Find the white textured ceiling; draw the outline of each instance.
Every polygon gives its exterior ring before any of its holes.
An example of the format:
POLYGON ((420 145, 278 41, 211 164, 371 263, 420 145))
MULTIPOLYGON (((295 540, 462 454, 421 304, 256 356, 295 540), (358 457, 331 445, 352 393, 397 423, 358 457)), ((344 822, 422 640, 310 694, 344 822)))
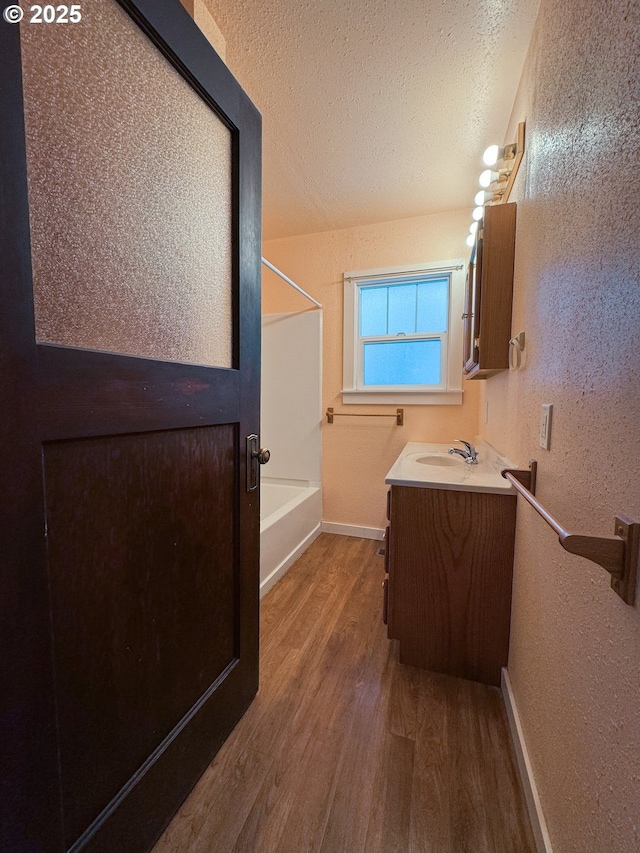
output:
POLYGON ((330 230, 472 206, 483 149, 494 140, 502 143, 540 0, 302 0, 205 0, 226 40, 227 63, 263 115, 263 222, 265 239, 330 230))

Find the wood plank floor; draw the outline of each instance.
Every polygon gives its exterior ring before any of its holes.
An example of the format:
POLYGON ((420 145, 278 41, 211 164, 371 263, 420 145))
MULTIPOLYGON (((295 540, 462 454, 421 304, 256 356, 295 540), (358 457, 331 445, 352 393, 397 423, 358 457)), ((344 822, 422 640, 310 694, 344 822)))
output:
POLYGON ((380 542, 322 534, 263 600, 261 623, 261 687, 256 699, 156 845, 152 853, 394 853, 533 853, 535 846, 511 748, 501 693, 496 689, 398 664, 397 644, 388 640, 381 619, 382 558, 376 555, 380 542))

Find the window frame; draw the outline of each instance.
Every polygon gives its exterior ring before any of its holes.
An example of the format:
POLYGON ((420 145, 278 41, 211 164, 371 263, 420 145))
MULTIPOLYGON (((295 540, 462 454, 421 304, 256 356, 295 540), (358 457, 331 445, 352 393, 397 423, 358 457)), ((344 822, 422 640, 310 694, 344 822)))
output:
POLYGON ((428 263, 348 272, 344 274, 344 305, 343 380, 342 399, 344 404, 369 404, 373 403, 435 405, 460 405, 462 401, 462 373, 463 331, 461 322, 454 322, 463 314, 466 263, 462 258, 428 263), (436 385, 363 386, 363 346, 365 342, 391 340, 391 336, 360 336, 359 324, 360 288, 387 284, 393 279, 415 280, 419 276, 439 278, 449 276, 449 288, 447 330, 443 333, 414 333, 401 336, 403 341, 436 339, 442 341, 440 383, 436 385))

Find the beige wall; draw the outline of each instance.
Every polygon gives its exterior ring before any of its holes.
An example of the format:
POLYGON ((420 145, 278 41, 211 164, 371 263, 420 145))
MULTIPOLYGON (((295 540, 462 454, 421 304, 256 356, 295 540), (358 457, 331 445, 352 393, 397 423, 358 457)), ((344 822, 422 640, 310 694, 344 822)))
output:
MULTIPOLYGON (((486 381, 489 423, 480 427, 490 442, 525 467, 531 456, 539 460, 538 496, 568 529, 612 536, 614 513, 624 513, 640 521, 640 122, 640 16, 638 2, 543 0, 507 139, 514 139, 516 122, 527 118, 527 151, 517 183, 518 219, 513 332, 526 331, 526 367, 486 381), (540 449, 537 439, 540 403, 554 405, 551 450, 540 449)), ((509 670, 555 853, 617 853, 640 850, 640 608, 626 606, 610 589, 608 573, 594 564, 563 552, 554 534, 526 504, 519 503, 509 670)))
MULTIPOLYGON (((323 304, 323 412, 329 405, 341 411, 343 325, 343 275, 346 271, 412 264, 469 256, 465 241, 469 224, 469 210, 435 215, 266 242, 263 248, 264 256, 323 304)), ((399 428, 392 419, 337 418, 332 425, 323 424, 323 459, 324 521, 379 528, 385 527, 386 488, 383 478, 407 441, 449 442, 456 437, 472 437, 476 434, 479 392, 478 383, 467 383, 462 406, 405 406, 405 425, 399 428)), ((263 272, 263 311, 302 310, 311 304, 293 291, 271 272, 263 272)), ((350 406, 351 412, 394 412, 395 406, 350 406)))

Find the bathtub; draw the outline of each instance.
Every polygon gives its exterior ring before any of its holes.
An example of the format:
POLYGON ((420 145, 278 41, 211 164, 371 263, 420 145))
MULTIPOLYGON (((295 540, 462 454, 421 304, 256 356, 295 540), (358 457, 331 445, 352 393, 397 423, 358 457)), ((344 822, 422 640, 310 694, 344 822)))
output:
POLYGON ((320 487, 316 484, 292 480, 280 480, 261 478, 260 531, 260 593, 261 597, 268 592, 320 533, 322 507, 320 487))

